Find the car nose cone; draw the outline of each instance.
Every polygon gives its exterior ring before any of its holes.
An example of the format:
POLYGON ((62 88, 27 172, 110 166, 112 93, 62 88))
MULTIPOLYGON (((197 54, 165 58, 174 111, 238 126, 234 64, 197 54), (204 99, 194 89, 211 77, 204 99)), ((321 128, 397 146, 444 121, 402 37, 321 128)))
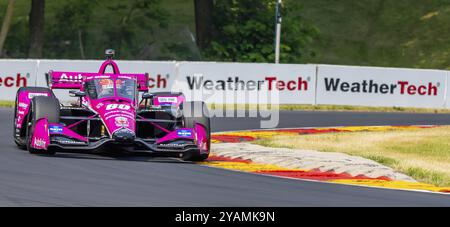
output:
POLYGON ((130 142, 135 140, 136 136, 134 132, 128 129, 124 128, 122 129, 120 129, 113 134, 113 139, 118 142, 130 142))

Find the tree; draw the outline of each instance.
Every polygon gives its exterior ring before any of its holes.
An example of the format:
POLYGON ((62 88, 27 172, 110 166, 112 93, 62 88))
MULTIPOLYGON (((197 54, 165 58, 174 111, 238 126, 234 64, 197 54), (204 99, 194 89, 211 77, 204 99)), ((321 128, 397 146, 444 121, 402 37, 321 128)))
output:
POLYGON ((44 46, 47 58, 77 58, 86 59, 86 49, 88 29, 92 18, 93 13, 92 12, 96 2, 91 0, 66 0, 58 4, 58 7, 52 18, 46 24, 46 35, 53 38, 47 39, 44 46), (59 51, 63 49, 65 51, 59 51))
MULTIPOLYGON (((274 62, 274 50, 275 24, 275 13, 276 1, 272 0, 222 0, 215 3, 215 12, 221 12, 214 14, 213 24, 216 28, 218 33, 215 38, 211 43, 211 47, 204 51, 205 56, 210 60, 250 62, 274 62)), ((302 10, 297 0, 285 0, 282 11, 284 16, 281 49, 281 62, 296 63, 301 62, 303 56, 308 55, 314 55, 314 51, 309 48, 309 44, 318 36, 318 30, 312 25, 302 18, 300 12, 302 10)))
POLYGON ((215 31, 213 20, 214 0, 194 0, 195 11, 196 33, 196 41, 199 48, 203 49, 207 48, 214 37, 216 32, 215 31))
POLYGON ((15 0, 9 0, 8 5, 5 16, 0 32, 0 57, 4 56, 3 55, 3 50, 4 46, 8 33, 11 24, 11 20, 13 15, 15 0))
POLYGON ((98 37, 97 42, 101 43, 103 49, 109 48, 113 48, 118 51, 119 57, 131 59, 146 59, 151 58, 152 53, 149 52, 150 48, 157 40, 157 35, 155 33, 156 28, 167 28, 168 24, 168 12, 160 6, 161 0, 131 0, 127 1, 119 0, 99 0, 98 2, 104 4, 108 15, 108 20, 100 21, 96 26, 100 25, 102 30, 102 35, 98 37))
POLYGON ((29 16, 29 38, 30 36, 29 43, 30 43, 29 47, 28 58, 41 58, 43 54, 44 39, 45 5, 45 0, 32 0, 31 10, 29 16))
POLYGON ((93 59, 102 58, 105 49, 112 48, 116 50, 118 55, 117 58, 126 59, 156 59, 152 56, 158 56, 158 48, 154 43, 159 42, 160 44, 167 41, 160 39, 160 33, 164 28, 168 26, 168 13, 161 5, 162 0, 84 0, 67 0, 63 1, 47 1, 47 8, 54 10, 51 14, 46 15, 47 18, 45 30, 46 38, 44 47, 46 58, 62 59, 93 59))

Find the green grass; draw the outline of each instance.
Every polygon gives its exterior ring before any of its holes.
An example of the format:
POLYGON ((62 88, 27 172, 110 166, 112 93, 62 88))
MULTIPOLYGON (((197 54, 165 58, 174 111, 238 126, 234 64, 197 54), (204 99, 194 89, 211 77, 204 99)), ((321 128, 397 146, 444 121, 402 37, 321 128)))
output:
POLYGON ((315 41, 313 45, 318 52, 318 56, 308 59, 309 62, 332 64, 358 65, 397 67, 420 68, 450 69, 450 2, 446 0, 435 0, 431 1, 417 0, 361 0, 357 1, 349 0, 338 1, 334 0, 300 0, 304 7, 303 16, 316 25, 321 32, 321 38, 315 41))
POLYGON ((364 155, 363 158, 369 159, 379 163, 383 165, 390 166, 394 166, 399 164, 400 163, 396 160, 392 158, 385 157, 376 155, 364 155))
POLYGON ((416 179, 419 179, 420 181, 432 183, 438 186, 450 186, 450 178, 448 175, 441 173, 427 170, 422 168, 415 167, 411 167, 403 170, 407 175, 412 176, 416 179))
POLYGON ((10 108, 14 107, 14 102, 12 101, 1 101, 0 99, 0 107, 12 107, 10 108))
POLYGON ((440 128, 409 130, 369 132, 341 133, 309 135, 299 135, 295 136, 289 135, 276 136, 272 138, 259 140, 254 143, 264 146, 297 149, 315 150, 325 152, 339 152, 362 157, 373 160, 410 176, 419 181, 433 184, 439 186, 450 186, 450 127, 438 127, 440 128))

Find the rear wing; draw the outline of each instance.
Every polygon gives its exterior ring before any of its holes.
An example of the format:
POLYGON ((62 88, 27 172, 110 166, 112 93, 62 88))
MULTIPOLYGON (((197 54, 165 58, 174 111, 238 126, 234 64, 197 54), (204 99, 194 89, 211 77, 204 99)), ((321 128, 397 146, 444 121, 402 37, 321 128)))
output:
POLYGON ((133 77, 137 79, 138 90, 142 92, 147 92, 149 89, 148 81, 149 82, 149 74, 103 74, 95 73, 73 72, 50 71, 50 72, 46 74, 47 86, 51 89, 81 89, 83 85, 83 81, 89 77, 104 76, 112 75, 119 76, 133 77))

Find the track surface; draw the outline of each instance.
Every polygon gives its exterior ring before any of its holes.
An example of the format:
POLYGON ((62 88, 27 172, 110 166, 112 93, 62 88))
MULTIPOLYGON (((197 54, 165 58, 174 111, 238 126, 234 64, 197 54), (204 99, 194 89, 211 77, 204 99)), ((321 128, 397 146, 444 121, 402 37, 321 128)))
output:
MULTIPOLYGON (((210 168, 189 163, 183 163, 177 160, 145 157, 108 157, 78 154, 58 154, 54 157, 34 156, 16 148, 12 140, 12 109, 0 109, 0 123, 4 129, 0 131, 0 206, 242 206, 249 207, 258 206, 403 206, 450 206, 450 196, 446 195, 369 188, 292 180, 210 168)), ((401 125, 424 124, 450 124, 450 115, 356 113, 282 112, 280 127, 338 126, 355 125, 401 125)), ((254 118, 234 119, 214 118, 212 126, 216 131, 254 129, 259 128, 259 119, 254 118)))

